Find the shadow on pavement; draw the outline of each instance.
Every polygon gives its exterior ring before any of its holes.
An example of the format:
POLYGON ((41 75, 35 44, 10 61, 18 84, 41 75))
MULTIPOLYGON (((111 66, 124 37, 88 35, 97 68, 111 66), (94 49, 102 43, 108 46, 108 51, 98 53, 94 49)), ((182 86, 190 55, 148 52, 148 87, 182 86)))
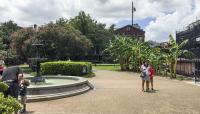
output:
POLYGON ((145 91, 148 93, 156 93, 160 90, 157 90, 153 89, 155 90, 145 91))
POLYGON ((23 113, 19 113, 22 114, 30 114, 35 112, 33 111, 27 111, 23 113))

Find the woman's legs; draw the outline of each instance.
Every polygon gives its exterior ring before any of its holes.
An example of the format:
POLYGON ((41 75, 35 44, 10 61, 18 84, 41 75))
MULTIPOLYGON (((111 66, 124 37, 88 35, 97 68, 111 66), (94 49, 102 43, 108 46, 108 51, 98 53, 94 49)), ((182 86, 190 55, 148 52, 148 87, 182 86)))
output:
POLYGON ((146 91, 149 91, 149 81, 147 79, 146 84, 146 91))
POLYGON ((151 88, 153 91, 153 78, 150 78, 151 88))
POLYGON ((144 88, 145 80, 142 80, 142 91, 144 91, 144 88))

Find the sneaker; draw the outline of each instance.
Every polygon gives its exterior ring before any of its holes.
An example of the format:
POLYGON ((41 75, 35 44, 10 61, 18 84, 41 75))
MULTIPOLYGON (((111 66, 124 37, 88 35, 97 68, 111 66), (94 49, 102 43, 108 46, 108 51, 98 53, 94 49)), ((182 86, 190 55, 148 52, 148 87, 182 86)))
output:
POLYGON ((149 89, 146 89, 146 92, 149 92, 149 89))
POLYGON ((27 110, 23 109, 19 112, 21 113, 25 113, 26 111, 27 110))

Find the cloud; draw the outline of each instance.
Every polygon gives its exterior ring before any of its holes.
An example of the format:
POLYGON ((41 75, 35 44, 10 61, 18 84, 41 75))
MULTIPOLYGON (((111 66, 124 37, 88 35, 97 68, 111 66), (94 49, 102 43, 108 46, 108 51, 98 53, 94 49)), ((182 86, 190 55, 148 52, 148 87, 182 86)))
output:
MULTIPOLYGON (((198 16, 200 19, 200 8, 199 4, 200 4, 198 0, 195 1, 191 0, 182 0, 181 3, 182 3, 181 5, 177 3, 177 7, 174 3, 174 11, 172 11, 172 13, 160 15, 161 16, 156 17, 156 20, 151 22, 150 23, 145 29, 146 32, 145 37, 146 35, 146 40, 152 40, 162 42, 162 41, 166 41, 170 40, 168 38, 169 34, 172 34, 175 38, 175 32, 181 30, 182 30, 190 23, 195 21, 198 16), (195 3, 195 7, 194 5, 195 3)), ((173 0, 175 1, 177 0, 173 0)))
MULTIPOLYGON (((68 19, 78 14, 79 11, 84 11, 88 13, 95 19, 99 21, 108 25, 115 24, 125 21, 125 20, 130 21, 131 19, 131 4, 132 0, 0 0, 0 22, 8 21, 9 20, 13 20, 17 23, 22 26, 29 26, 35 24, 35 23, 41 25, 49 22, 50 21, 54 21, 61 17, 68 18, 68 19)), ((167 38, 170 33, 174 35, 175 31, 186 26, 188 24, 195 21, 196 17, 200 18, 200 1, 198 0, 139 0, 134 0, 134 6, 136 7, 136 11, 134 14, 134 20, 138 22, 150 18, 154 19, 148 23, 145 29, 146 33, 145 35, 147 40, 159 41, 159 42, 168 40, 167 38)))

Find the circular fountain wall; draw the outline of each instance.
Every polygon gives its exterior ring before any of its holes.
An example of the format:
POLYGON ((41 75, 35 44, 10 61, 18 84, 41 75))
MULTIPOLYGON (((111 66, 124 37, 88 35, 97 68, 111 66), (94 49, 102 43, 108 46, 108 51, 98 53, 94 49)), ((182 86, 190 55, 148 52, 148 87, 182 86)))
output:
MULTIPOLYGON (((89 82, 89 81, 84 78, 72 76, 60 76, 54 75, 56 76, 43 76, 45 79, 45 83, 31 83, 31 84, 28 88, 28 96, 27 102, 31 102, 49 100, 55 99, 72 96, 87 92, 88 91, 92 89, 93 87, 89 82)), ((32 77, 27 77, 27 79, 30 79, 34 77, 32 77)))

